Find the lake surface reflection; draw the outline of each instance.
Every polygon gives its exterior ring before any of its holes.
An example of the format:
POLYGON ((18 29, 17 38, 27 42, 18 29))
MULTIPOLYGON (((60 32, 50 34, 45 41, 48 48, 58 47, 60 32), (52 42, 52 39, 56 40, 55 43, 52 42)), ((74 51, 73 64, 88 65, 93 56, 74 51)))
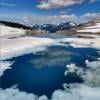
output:
POLYGON ((64 72, 67 64, 74 63, 78 66, 81 67, 85 67, 85 60, 87 59, 91 61, 96 59, 98 55, 96 52, 96 50, 91 48, 74 48, 70 46, 66 47, 60 46, 49 46, 45 51, 36 53, 36 54, 33 53, 25 55, 10 59, 9 61, 15 61, 13 65, 11 67, 13 68, 9 70, 6 70, 4 74, 1 78, 1 87, 5 89, 6 88, 8 88, 14 85, 18 85, 16 86, 20 89, 19 90, 37 94, 39 96, 46 94, 49 98, 53 92, 57 89, 63 89, 63 83, 68 83, 79 82, 79 83, 83 82, 83 80, 75 74, 71 74, 66 77, 64 76, 64 72))

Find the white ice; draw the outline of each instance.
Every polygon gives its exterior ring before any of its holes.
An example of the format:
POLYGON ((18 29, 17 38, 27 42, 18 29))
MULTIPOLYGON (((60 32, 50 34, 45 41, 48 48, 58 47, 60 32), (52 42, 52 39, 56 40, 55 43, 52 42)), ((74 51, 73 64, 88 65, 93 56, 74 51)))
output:
POLYGON ((76 31, 79 32, 87 32, 96 33, 100 33, 100 23, 96 23, 94 26, 84 27, 84 29, 76 31))
POLYGON ((22 29, 9 27, 4 25, 0 24, 0 36, 1 38, 8 37, 9 38, 17 36, 25 35, 25 33, 26 35, 25 30, 22 29))

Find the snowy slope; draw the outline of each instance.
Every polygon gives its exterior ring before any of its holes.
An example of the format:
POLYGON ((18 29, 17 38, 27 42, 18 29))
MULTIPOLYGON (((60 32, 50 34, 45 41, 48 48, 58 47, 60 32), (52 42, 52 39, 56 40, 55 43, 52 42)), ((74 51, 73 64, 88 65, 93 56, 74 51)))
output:
POLYGON ((95 23, 95 25, 93 26, 85 27, 81 30, 76 31, 78 32, 85 32, 96 33, 100 33, 100 23, 95 23))
POLYGON ((5 36, 11 37, 16 36, 25 35, 25 30, 22 29, 9 27, 4 25, 0 24, 0 36, 4 37, 5 36))

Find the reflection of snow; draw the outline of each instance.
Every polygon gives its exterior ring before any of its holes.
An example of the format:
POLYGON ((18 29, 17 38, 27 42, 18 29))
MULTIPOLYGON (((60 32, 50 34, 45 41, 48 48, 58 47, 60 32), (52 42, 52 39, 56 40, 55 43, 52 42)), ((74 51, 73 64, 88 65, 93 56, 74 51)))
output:
POLYGON ((10 67, 13 63, 6 61, 0 61, 0 76, 2 76, 5 70, 10 69, 10 67))

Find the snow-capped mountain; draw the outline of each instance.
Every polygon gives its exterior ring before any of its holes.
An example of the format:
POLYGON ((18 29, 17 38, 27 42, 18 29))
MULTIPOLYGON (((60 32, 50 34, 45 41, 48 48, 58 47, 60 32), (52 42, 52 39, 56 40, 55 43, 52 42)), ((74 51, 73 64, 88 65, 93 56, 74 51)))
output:
POLYGON ((61 30, 67 30, 71 28, 73 28, 77 26, 77 24, 72 22, 65 22, 67 23, 54 24, 44 24, 40 25, 36 24, 32 26, 31 25, 32 29, 38 29, 45 30, 51 32, 55 32, 61 30))

